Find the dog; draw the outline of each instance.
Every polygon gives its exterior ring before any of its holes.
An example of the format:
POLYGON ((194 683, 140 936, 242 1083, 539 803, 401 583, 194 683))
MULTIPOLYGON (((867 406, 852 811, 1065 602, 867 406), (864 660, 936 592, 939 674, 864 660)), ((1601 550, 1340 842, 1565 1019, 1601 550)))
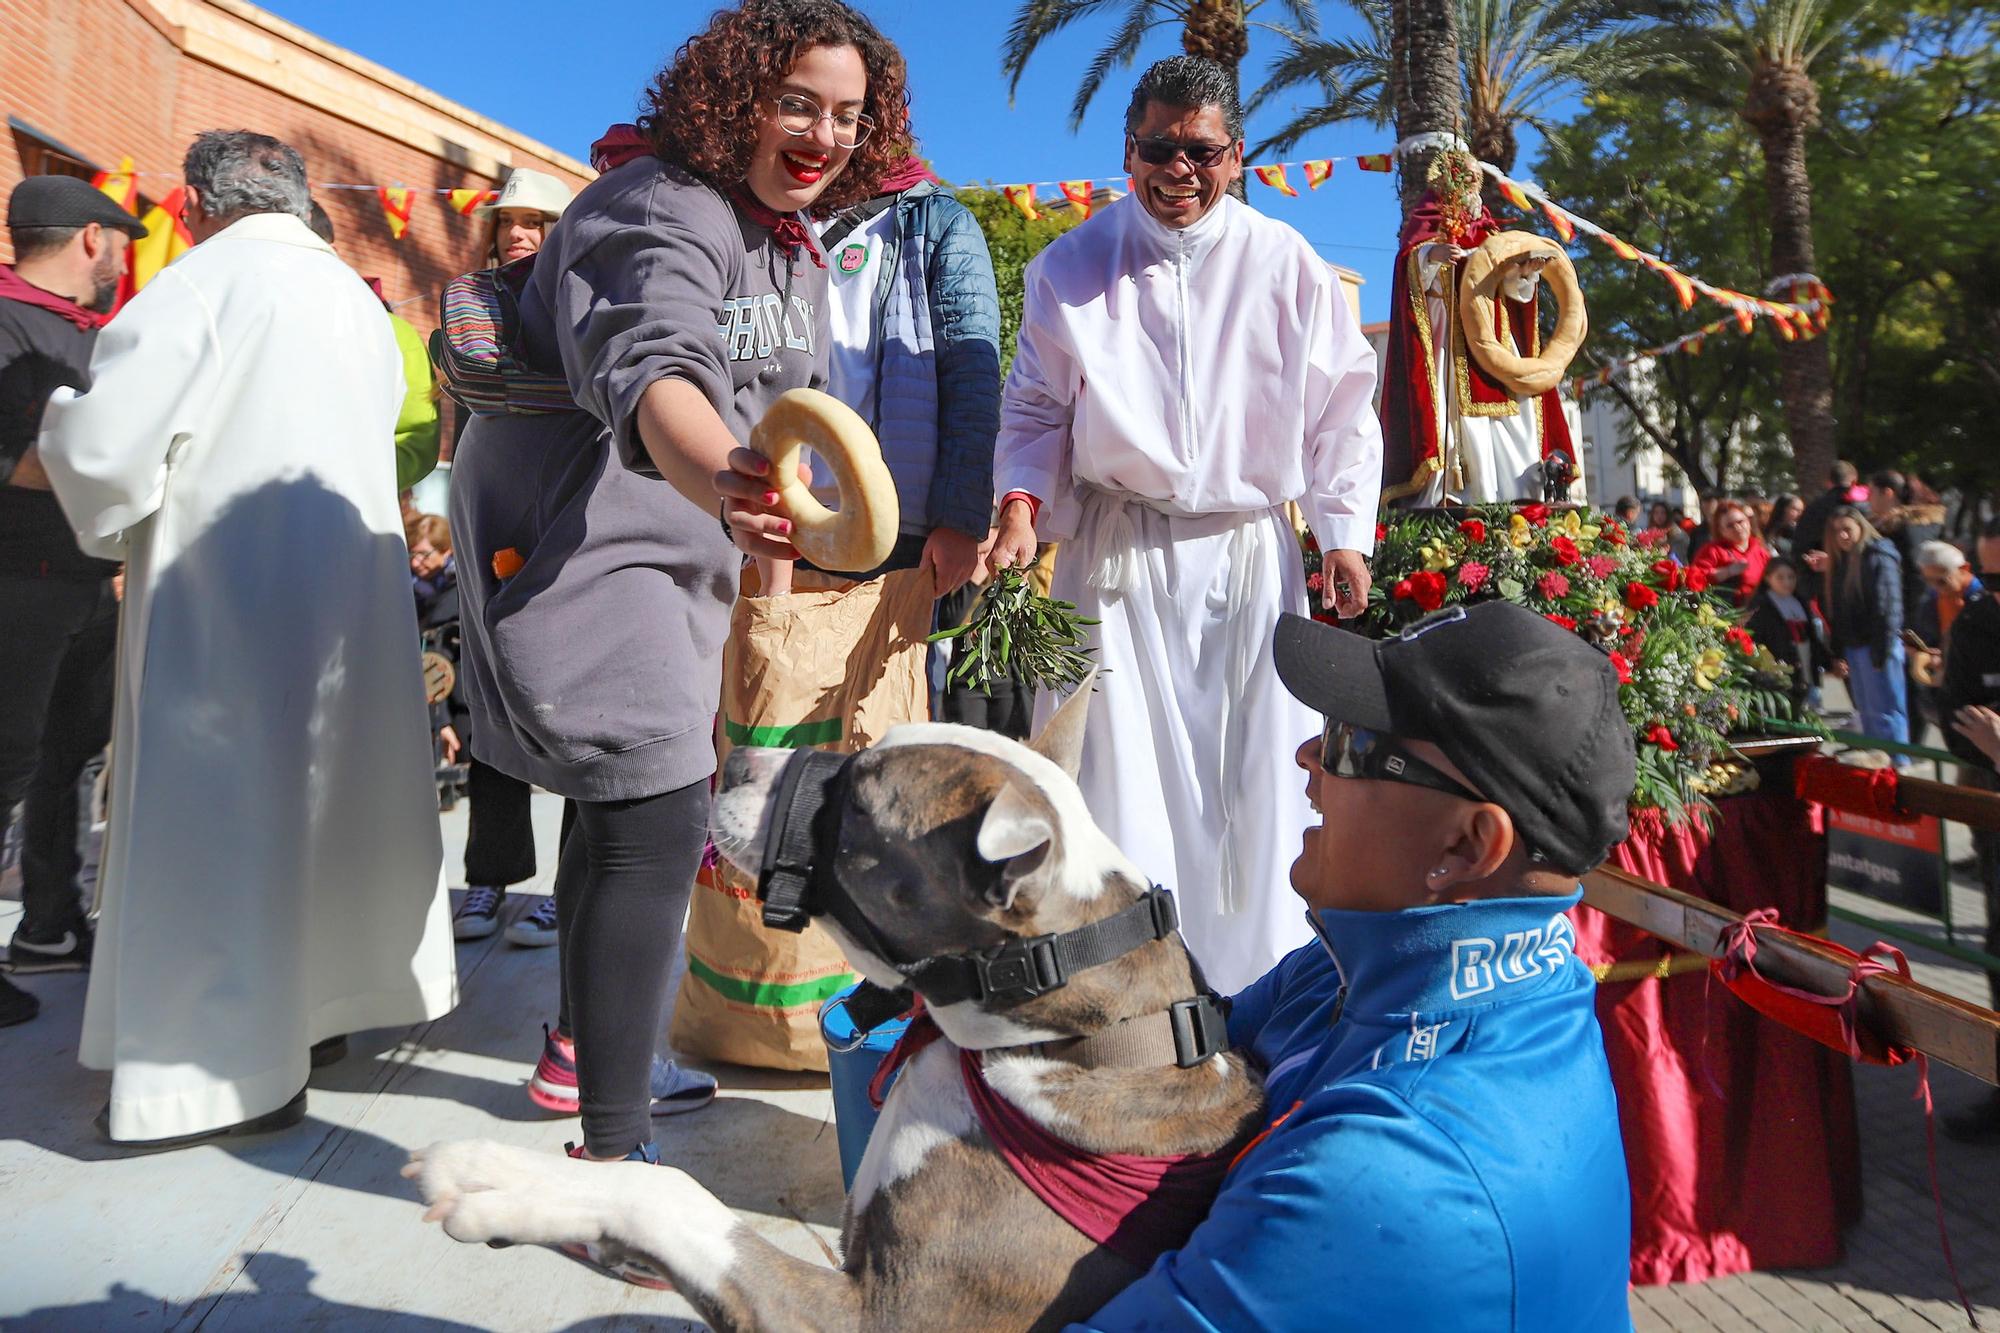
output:
POLYGON ((1200 1221, 1227 1165, 1264 1119, 1261 1079, 1228 1043, 1199 971, 1146 878, 1092 823, 1074 780, 1090 691, 1086 684, 1027 746, 982 730, 943 724, 907 724, 853 757, 738 748, 726 760, 711 819, 721 855, 774 886, 790 848, 811 911, 869 982, 922 995, 939 1036, 900 1068, 856 1176, 844 1218, 841 1269, 823 1268, 780 1252, 683 1171, 638 1163, 584 1163, 481 1141, 440 1145, 414 1154, 404 1174, 418 1180, 431 1219, 458 1241, 615 1245, 657 1268, 716 1330, 1054 1329, 1091 1315, 1200 1221), (994 1135, 1019 1148, 1017 1133, 1079 1155, 1192 1156, 1205 1166, 1188 1188, 1160 1190, 1100 1242, 1065 1220, 1017 1172, 994 1135), (798 821, 789 807, 813 762, 822 774, 815 812, 798 821), (992 1093, 1025 1125, 989 1131, 992 1093))

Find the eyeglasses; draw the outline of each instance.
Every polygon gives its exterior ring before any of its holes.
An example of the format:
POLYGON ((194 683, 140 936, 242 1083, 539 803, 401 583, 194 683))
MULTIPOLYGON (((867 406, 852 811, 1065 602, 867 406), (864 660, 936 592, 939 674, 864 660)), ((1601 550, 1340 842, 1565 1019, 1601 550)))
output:
POLYGON ((1386 735, 1328 717, 1321 739, 1321 767, 1330 775, 1343 778, 1397 782, 1437 791, 1470 801, 1484 803, 1486 799, 1414 755, 1386 735))
POLYGON ((865 142, 876 126, 871 117, 855 111, 826 111, 810 98, 797 94, 783 94, 776 99, 778 125, 787 133, 796 137, 802 137, 812 132, 822 119, 831 122, 835 144, 852 149, 865 142))
POLYGON ((1148 165, 1165 166, 1184 154, 1192 167, 1211 168, 1221 164, 1236 144, 1234 140, 1220 144, 1202 142, 1186 142, 1160 137, 1139 138, 1128 135, 1140 160, 1148 165))

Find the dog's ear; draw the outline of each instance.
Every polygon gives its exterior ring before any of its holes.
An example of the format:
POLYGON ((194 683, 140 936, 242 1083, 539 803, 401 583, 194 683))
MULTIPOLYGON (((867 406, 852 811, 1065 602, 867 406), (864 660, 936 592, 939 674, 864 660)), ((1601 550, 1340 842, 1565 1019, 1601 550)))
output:
POLYGON ((1057 765, 1073 780, 1078 778, 1088 712, 1097 670, 1093 668, 1070 697, 1056 710, 1042 730, 1028 742, 1030 748, 1057 765))
POLYGON ((985 813, 976 838, 976 848, 983 860, 1005 866, 987 894, 989 901, 1003 910, 1012 906, 1023 878, 1044 862, 1041 853, 1055 838, 1055 814, 1043 797, 1021 780, 1011 777, 1002 783, 985 813))

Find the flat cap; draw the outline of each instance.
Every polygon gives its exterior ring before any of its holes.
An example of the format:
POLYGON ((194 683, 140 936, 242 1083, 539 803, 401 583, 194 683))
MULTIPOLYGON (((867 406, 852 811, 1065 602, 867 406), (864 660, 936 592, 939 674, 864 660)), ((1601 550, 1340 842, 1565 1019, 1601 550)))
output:
POLYGON ((79 228, 93 222, 123 231, 135 238, 146 235, 147 226, 121 208, 108 196, 80 178, 60 175, 29 176, 18 183, 10 195, 7 222, 10 228, 46 227, 79 228))

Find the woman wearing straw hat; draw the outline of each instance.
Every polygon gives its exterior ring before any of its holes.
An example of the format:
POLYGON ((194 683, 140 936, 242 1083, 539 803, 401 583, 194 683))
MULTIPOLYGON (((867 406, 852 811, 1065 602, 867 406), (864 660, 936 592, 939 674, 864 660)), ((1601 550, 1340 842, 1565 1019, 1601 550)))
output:
MULTIPOLYGON (((464 865, 466 886, 453 917, 454 938, 460 942, 487 938, 498 930, 506 889, 536 874, 536 855, 530 807, 531 785, 472 757, 468 763, 467 792, 470 810, 464 865)), ((555 176, 522 167, 512 173, 495 199, 474 209, 474 215, 489 221, 488 254, 495 266, 530 257, 540 250, 547 232, 571 201, 571 191, 555 176)), ((517 945, 538 947, 556 944, 559 936, 552 894, 506 927, 506 939, 517 945)), ((571 814, 566 805, 564 827, 566 832, 571 814)))
POLYGON ((548 227, 558 219, 574 197, 571 192, 557 177, 520 167, 512 173, 495 199, 474 209, 474 215, 492 221, 489 251, 496 266, 533 255, 540 249, 548 227))

